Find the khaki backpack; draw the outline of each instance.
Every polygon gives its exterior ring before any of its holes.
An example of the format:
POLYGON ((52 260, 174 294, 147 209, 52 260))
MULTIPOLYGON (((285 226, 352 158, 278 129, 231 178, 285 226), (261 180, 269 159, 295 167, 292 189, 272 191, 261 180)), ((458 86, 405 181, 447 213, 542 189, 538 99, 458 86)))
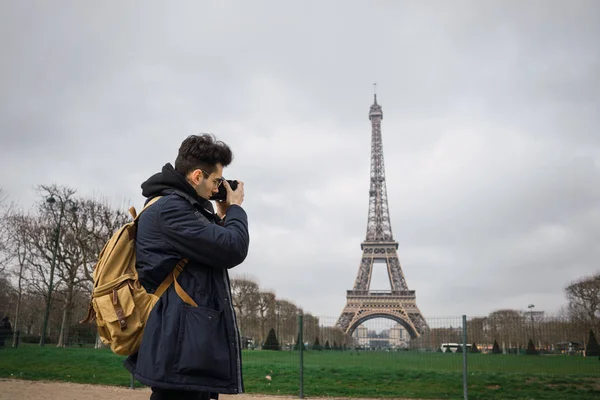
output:
POLYGON ((105 245, 100 253, 93 272, 93 280, 94 284, 87 317, 80 323, 96 322, 99 337, 105 345, 109 346, 113 352, 119 355, 131 355, 138 351, 143 335, 145 325, 152 309, 162 294, 174 283, 176 292, 183 301, 192 306, 197 307, 196 303, 181 287, 177 281, 178 277, 188 260, 184 259, 180 260, 172 271, 156 290, 154 294, 147 293, 139 281, 136 266, 135 244, 137 221, 140 215, 150 206, 161 197, 152 198, 138 215, 133 206, 129 210, 133 219, 118 230, 105 245))

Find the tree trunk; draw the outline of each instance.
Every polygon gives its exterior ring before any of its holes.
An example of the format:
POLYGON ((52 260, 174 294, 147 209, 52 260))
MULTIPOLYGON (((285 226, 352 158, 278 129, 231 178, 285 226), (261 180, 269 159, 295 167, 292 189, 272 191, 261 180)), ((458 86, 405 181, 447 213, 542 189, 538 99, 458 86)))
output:
POLYGON ((262 343, 264 342, 265 338, 265 334, 266 318, 261 316, 260 323, 260 331, 259 342, 262 343))
MULTIPOLYGON (((51 336, 50 318, 52 314, 52 305, 55 294, 56 293, 54 289, 53 289, 51 294, 45 293, 43 294, 43 298, 45 302, 45 307, 48 307, 49 312, 48 317, 48 322, 46 334, 46 339, 49 339, 51 336)), ((43 325, 40 324, 37 328, 38 331, 40 336, 40 340, 39 344, 41 345, 42 341, 43 329, 43 325)), ((46 311, 41 311, 44 312, 46 311)))
MULTIPOLYGON (((18 296, 16 309, 15 313, 15 317, 13 331, 13 347, 17 347, 17 342, 18 330, 19 322, 20 308, 22 297, 22 273, 19 274, 18 287, 18 296)), ((22 268, 21 266, 21 270, 22 272, 22 268)))
POLYGON ((95 349, 101 349, 103 346, 103 344, 101 340, 98 332, 96 332, 96 338, 95 349))
POLYGON ((67 290, 67 295, 63 312, 62 320, 59 338, 58 342, 57 347, 66 347, 68 340, 69 330, 69 326, 71 318, 71 314, 74 284, 70 283, 67 290))

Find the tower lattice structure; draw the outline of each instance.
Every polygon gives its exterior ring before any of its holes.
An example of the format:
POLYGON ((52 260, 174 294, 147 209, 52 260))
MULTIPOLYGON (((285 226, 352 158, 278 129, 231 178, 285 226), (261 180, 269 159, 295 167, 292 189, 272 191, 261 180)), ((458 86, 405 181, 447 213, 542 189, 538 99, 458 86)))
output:
POLYGON ((370 179, 368 219, 366 238, 360 245, 363 252, 358 272, 353 289, 347 291, 347 302, 337 322, 337 326, 347 333, 352 334, 356 328, 369 319, 378 318, 385 318, 394 320, 405 328, 413 339, 430 329, 416 303, 416 294, 414 290, 409 290, 397 254, 398 244, 393 238, 388 206, 381 127, 381 122, 383 118, 382 108, 377 102, 377 95, 375 94, 374 103, 370 108, 369 117, 372 129, 370 179), (382 262, 386 264, 390 283, 391 291, 371 291, 370 287, 374 262, 382 262))

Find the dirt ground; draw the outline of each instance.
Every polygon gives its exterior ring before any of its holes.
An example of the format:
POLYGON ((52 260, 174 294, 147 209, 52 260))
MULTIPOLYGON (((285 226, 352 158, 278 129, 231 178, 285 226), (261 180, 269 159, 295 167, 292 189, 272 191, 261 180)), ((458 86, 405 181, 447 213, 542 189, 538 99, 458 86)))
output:
MULTIPOLYGON (((56 382, 49 382, 0 379, 0 400, 87 400, 125 398, 128 400, 148 400, 151 392, 148 388, 131 390, 131 389, 108 386, 90 385, 56 382)), ((297 398, 289 396, 275 396, 253 395, 241 394, 243 395, 220 395, 218 400, 289 400, 297 398)), ((327 398, 330 400, 340 400, 343 398, 327 398)), ((354 398, 353 400, 367 400, 354 398)))
MULTIPOLYGON (((31 381, 21 380, 6 380, 2 379, 0 382, 0 400, 69 400, 116 399, 139 400, 148 400, 150 396, 151 392, 149 388, 135 389, 107 386, 79 384, 58 382, 31 381)), ((251 396, 243 394, 234 396, 228 395, 220 395, 218 400, 269 400, 273 399, 284 400, 293 399, 290 397, 279 397, 251 396)))

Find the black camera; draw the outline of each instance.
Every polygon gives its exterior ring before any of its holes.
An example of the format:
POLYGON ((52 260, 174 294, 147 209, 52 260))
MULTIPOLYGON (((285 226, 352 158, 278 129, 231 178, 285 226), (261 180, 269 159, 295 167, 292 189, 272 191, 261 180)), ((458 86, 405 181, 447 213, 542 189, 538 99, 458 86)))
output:
MULTIPOLYGON (((227 191, 224 184, 219 185, 219 192, 215 194, 210 197, 209 200, 226 200, 227 195, 227 191)), ((236 190, 239 183, 235 180, 227 180, 227 181, 231 187, 232 190, 236 190)))

